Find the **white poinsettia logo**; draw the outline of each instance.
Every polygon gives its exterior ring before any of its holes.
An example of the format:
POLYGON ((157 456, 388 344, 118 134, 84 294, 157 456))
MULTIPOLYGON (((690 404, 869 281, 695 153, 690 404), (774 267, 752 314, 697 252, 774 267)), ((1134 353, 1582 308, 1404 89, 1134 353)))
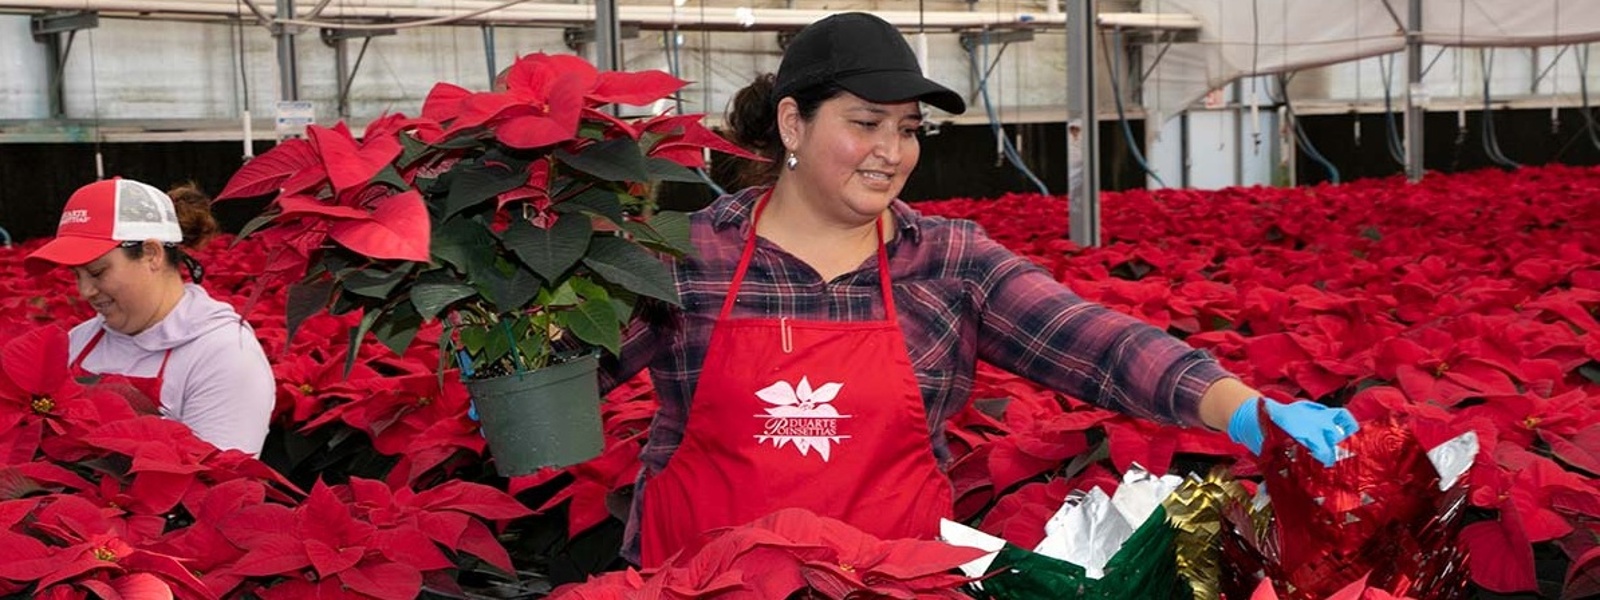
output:
POLYGON ((792 443, 803 457, 814 448, 825 463, 830 459, 831 445, 851 436, 839 434, 839 422, 851 415, 841 415, 831 403, 842 388, 842 384, 830 382, 813 389, 807 377, 803 377, 796 386, 785 381, 779 381, 756 392, 756 396, 773 407, 765 408, 766 415, 754 415, 764 420, 763 433, 755 436, 759 444, 772 441, 776 449, 792 443))

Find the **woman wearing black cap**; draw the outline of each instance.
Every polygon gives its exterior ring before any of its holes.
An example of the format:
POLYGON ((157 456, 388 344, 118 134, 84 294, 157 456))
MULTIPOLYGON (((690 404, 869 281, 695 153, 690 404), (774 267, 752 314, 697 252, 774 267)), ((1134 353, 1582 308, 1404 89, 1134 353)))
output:
MULTIPOLYGON (((1122 412, 1163 422, 1228 429, 1233 438, 1259 452, 1258 393, 1227 373, 1211 357, 1131 317, 1082 300, 1038 267, 993 242, 972 222, 923 217, 896 197, 918 161, 922 102, 955 114, 966 108, 958 94, 925 78, 905 39, 885 21, 861 12, 826 17, 801 31, 787 48, 777 76, 761 77, 737 96, 728 120, 738 142, 774 158, 761 185, 726 196, 691 217, 695 254, 673 264, 683 309, 652 308, 629 329, 621 355, 607 364, 606 387, 649 367, 661 402, 646 444, 625 553, 651 568, 680 551, 693 552, 709 529, 748 522, 784 507, 803 507, 885 538, 932 537, 952 506, 943 424, 968 402, 976 360, 982 359, 1061 392, 1122 412)), ((1268 401, 1269 414, 1328 463, 1334 459, 1333 445, 1357 428, 1349 413, 1306 402, 1284 405, 1268 401)))

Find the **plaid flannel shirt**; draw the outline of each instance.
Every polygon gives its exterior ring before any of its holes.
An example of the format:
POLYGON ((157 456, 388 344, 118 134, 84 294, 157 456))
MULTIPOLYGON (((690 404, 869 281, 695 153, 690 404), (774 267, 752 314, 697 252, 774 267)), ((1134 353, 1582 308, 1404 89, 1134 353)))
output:
MULTIPOLYGON (((944 423, 968 403, 978 359, 1079 399, 1126 414, 1167 423, 1199 425, 1198 402, 1207 387, 1229 374, 1208 355, 1135 318, 1082 299, 1040 267, 1000 246, 971 221, 924 216, 899 200, 891 205, 898 231, 887 247, 898 317, 927 411, 931 449, 942 467, 951 461, 944 437, 944 423)), ((691 238, 696 254, 670 264, 683 307, 648 306, 626 331, 619 357, 605 357, 602 368, 602 388, 608 390, 648 367, 661 404, 641 458, 650 473, 660 472, 680 441, 713 326, 727 292, 748 232, 751 213, 764 188, 751 188, 723 197, 691 217, 691 238)), ((826 282, 813 269, 760 237, 733 312, 734 316, 843 321, 884 319, 875 255, 858 269, 826 282)))

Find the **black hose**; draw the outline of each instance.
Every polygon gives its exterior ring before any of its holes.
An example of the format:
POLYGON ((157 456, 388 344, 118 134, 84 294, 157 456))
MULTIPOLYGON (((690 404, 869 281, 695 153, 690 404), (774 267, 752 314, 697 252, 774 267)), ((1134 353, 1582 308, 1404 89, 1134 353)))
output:
POLYGON ((1319 152, 1309 137, 1293 108, 1288 92, 1288 78, 1280 74, 1278 78, 1280 89, 1283 95, 1282 102, 1285 108, 1286 115, 1292 125, 1300 150, 1306 154, 1312 161, 1322 166, 1327 173, 1329 182, 1336 185, 1341 183, 1341 174, 1334 164, 1319 152))

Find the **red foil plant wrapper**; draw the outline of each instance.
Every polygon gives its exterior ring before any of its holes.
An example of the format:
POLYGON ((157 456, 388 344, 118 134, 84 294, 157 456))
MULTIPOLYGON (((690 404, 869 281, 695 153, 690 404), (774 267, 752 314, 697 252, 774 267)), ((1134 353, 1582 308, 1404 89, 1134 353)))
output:
POLYGON ((1422 600, 1461 598, 1467 585, 1466 554, 1457 542, 1468 497, 1464 473, 1477 451, 1476 434, 1469 433, 1440 445, 1429 456, 1403 415, 1389 414, 1363 421, 1361 430, 1342 443, 1341 459, 1327 468, 1261 413, 1266 437, 1259 463, 1270 503, 1231 501, 1225 506, 1223 544, 1225 563, 1221 584, 1226 598, 1249 599, 1262 579, 1270 580, 1283 599, 1324 600, 1364 576, 1369 588, 1422 600))

